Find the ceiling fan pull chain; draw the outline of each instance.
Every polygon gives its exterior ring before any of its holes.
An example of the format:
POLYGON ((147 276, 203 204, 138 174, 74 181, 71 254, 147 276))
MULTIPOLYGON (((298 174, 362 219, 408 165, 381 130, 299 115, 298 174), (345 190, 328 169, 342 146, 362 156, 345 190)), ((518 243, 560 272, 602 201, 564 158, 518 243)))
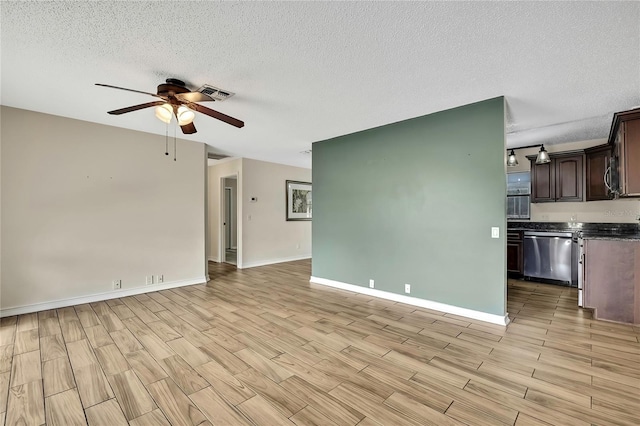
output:
POLYGON ((174 128, 174 161, 176 161, 176 155, 177 147, 176 149, 177 144, 176 139, 176 129, 177 125, 175 125, 174 128))
POLYGON ((167 156, 169 155, 168 150, 168 128, 169 124, 167 123, 166 122, 165 143, 165 155, 167 156))

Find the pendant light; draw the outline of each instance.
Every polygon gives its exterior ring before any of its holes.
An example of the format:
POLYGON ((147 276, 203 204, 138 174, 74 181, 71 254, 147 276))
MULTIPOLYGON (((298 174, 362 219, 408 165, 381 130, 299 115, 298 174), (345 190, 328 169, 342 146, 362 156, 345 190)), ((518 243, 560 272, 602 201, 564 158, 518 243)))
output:
POLYGON ((507 166, 510 167, 514 167, 518 165, 518 162, 515 153, 513 149, 512 148, 508 156, 507 162, 507 166))
POLYGON ((164 104, 156 107, 155 110, 155 116, 160 120, 167 124, 171 122, 173 114, 173 109, 171 105, 167 103, 164 104))
POLYGON ((545 149, 543 144, 540 149, 540 150, 536 159, 536 164, 543 164, 548 163, 551 161, 548 153, 545 149))

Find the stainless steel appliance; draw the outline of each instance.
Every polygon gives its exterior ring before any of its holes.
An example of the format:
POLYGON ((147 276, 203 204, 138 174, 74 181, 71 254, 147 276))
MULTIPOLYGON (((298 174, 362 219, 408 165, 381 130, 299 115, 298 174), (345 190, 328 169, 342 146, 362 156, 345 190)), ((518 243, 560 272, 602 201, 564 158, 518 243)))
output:
POLYGON ((524 277, 529 278, 535 278, 553 281, 576 287, 578 283, 578 239, 570 232, 557 232, 525 231, 524 236, 524 277))

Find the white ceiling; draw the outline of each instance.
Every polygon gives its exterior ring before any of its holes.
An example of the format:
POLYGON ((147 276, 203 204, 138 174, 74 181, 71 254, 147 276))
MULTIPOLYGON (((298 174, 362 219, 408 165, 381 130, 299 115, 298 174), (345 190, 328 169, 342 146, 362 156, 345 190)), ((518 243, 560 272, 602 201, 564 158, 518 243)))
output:
POLYGON ((219 152, 310 168, 310 155, 301 153, 318 141, 502 95, 508 100, 507 145, 518 146, 543 142, 548 144, 606 137, 613 112, 640 105, 640 2, 408 2, 250 2, 1 2, 1 101, 4 105, 164 135, 166 126, 154 117, 153 108, 118 116, 107 115, 105 111, 155 100, 145 95, 98 87, 93 83, 104 83, 151 92, 168 77, 180 78, 195 89, 206 83, 237 93, 224 102, 205 105, 246 122, 242 130, 199 114, 194 121, 199 133, 184 138, 207 143, 219 152))

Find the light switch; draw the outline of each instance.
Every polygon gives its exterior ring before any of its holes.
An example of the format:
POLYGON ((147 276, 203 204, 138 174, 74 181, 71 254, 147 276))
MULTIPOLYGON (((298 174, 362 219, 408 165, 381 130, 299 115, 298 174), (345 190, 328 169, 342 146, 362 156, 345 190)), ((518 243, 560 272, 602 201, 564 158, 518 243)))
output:
POLYGON ((499 239, 499 227, 492 227, 491 230, 491 238, 497 239, 498 237, 499 239))

